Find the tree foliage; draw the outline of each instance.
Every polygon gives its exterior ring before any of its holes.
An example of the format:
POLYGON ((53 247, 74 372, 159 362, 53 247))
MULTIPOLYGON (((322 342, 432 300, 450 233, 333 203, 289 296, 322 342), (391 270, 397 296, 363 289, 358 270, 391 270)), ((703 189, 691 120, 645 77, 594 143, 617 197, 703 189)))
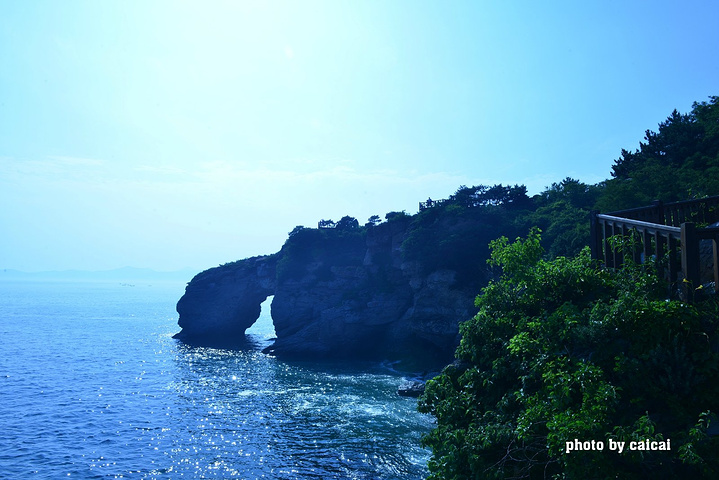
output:
POLYGON ((493 188, 481 187, 460 187, 450 201, 422 211, 414 217, 402 246, 403 259, 420 263, 424 274, 443 269, 454 270, 457 274, 457 282, 466 289, 474 293, 486 283, 486 261, 489 255, 488 244, 500 232, 511 235, 526 231, 523 220, 528 211, 529 203, 522 201, 509 201, 506 194, 510 190, 521 193, 526 199, 526 188, 498 186, 495 192, 498 196, 485 196, 480 198, 478 192, 488 193, 493 188), (498 198, 504 199, 501 203, 498 198))
POLYGON ((589 219, 590 213, 598 199, 602 189, 595 185, 589 185, 572 178, 568 177, 558 183, 554 183, 542 193, 534 198, 535 208, 527 223, 533 226, 538 226, 544 231, 543 242, 550 257, 554 257, 562 255, 575 255, 588 244, 589 234, 589 219))
POLYGON ((503 186, 501 183, 491 186, 480 185, 469 187, 462 185, 458 189, 450 198, 450 202, 466 207, 509 205, 513 205, 519 207, 527 207, 531 201, 527 195, 526 185, 503 186))
POLYGON ((353 217, 349 216, 343 216, 336 224, 336 228, 339 230, 354 230, 359 229, 359 223, 357 219, 353 217))
POLYGON ((381 218, 377 215, 373 215, 368 218, 368 219, 365 225, 365 227, 373 227, 381 223, 381 218))
POLYGON ((502 272, 498 280, 491 282, 477 299, 478 315, 461 325, 462 341, 456 353, 457 361, 427 385, 419 410, 435 415, 438 425, 424 440, 434 453, 429 465, 432 479, 517 478, 713 478, 719 473, 718 438, 707 436, 707 426, 714 420, 709 410, 719 405, 719 387, 714 379, 719 372, 719 345, 716 322, 718 304, 710 302, 694 306, 664 299, 661 281, 641 267, 629 264, 619 272, 602 271, 594 266, 586 249, 576 256, 545 260, 539 232, 533 229, 526 240, 509 241, 504 237, 491 243, 490 265, 502 272), (566 441, 607 441, 611 439, 628 442, 623 454, 606 450, 565 453, 566 441), (671 451, 629 451, 630 440, 671 440, 671 451))
POLYGON ((410 216, 404 210, 402 211, 395 211, 389 212, 385 214, 385 220, 388 222, 398 221, 402 219, 406 218, 410 216))
POLYGON ((658 131, 647 130, 643 141, 634 152, 622 149, 620 158, 615 161, 611 171, 612 178, 605 183, 605 188, 599 205, 602 210, 609 211, 645 205, 656 199, 666 202, 719 194, 719 97, 713 95, 708 102, 694 102, 691 113, 681 114, 676 110, 663 122, 659 124, 658 131))
POLYGON ((306 228, 307 227, 305 227, 301 225, 297 225, 291 232, 290 231, 288 235, 290 238, 297 234, 306 228))

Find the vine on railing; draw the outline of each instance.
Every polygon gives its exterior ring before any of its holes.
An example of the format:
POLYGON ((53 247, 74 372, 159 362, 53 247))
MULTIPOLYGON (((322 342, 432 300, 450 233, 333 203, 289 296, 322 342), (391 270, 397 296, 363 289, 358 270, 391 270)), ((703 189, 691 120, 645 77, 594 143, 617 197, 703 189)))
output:
POLYGON ((687 300, 695 299, 695 290, 703 289, 700 267, 701 256, 700 245, 702 240, 712 240, 713 287, 715 293, 719 293, 719 227, 708 227, 719 219, 719 196, 702 199, 664 204, 657 202, 650 206, 621 211, 606 215, 592 212, 590 220, 591 235, 590 240, 592 256, 608 268, 618 268, 629 258, 638 263, 646 263, 653 259, 659 274, 667 279, 673 292, 680 285, 681 296, 687 300))

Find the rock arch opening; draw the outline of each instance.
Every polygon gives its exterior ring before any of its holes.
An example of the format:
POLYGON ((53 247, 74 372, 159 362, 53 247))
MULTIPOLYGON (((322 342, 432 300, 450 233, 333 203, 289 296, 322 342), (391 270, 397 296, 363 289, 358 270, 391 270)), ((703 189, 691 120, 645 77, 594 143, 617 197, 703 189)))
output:
POLYGON ((260 303, 260 313, 258 318, 246 329, 246 334, 258 336, 265 339, 275 338, 276 335, 273 320, 271 314, 271 306, 274 296, 273 294, 267 296, 265 300, 260 303))

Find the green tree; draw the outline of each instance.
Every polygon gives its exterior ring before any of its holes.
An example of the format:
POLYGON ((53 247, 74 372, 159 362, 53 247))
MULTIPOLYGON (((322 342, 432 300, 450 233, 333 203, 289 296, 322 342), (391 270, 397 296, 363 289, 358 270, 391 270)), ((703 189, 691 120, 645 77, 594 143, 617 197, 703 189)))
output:
POLYGON ((411 217, 404 211, 393 211, 385 214, 385 220, 388 222, 399 220, 404 218, 411 217))
POLYGON ((367 224, 366 222, 365 227, 372 227, 377 225, 381 222, 381 218, 377 215, 373 215, 368 218, 367 224))
POLYGON ((563 255, 575 255, 585 246, 589 243, 589 216, 601 192, 601 187, 594 185, 589 185, 572 178, 568 177, 558 183, 554 183, 542 193, 534 198, 536 209, 529 217, 529 224, 539 226, 544 233, 543 238, 543 244, 551 257, 563 255))
POLYGON ((460 186, 457 190, 450 198, 450 202, 465 207, 509 205, 520 208, 527 208, 530 204, 530 200, 527 194, 526 186, 522 185, 506 186, 506 187, 501 184, 497 184, 492 186, 479 185, 470 187, 464 185, 460 186))
POLYGON ((359 228, 359 223, 357 219, 353 217, 349 216, 343 216, 336 224, 336 229, 341 230, 354 230, 359 228))
POLYGON ((659 124, 658 131, 647 130, 645 136, 638 149, 632 152, 622 148, 620 159, 615 160, 611 173, 612 178, 606 181, 606 188, 598 204, 602 211, 611 211, 645 205, 656 199, 666 202, 719 194, 719 116, 719 97, 713 95, 708 102, 695 102, 690 113, 682 114, 675 110, 665 121, 659 124))
POLYGON ((306 228, 306 227, 299 225, 298 225, 290 232, 289 233, 289 237, 292 237, 296 235, 306 228))

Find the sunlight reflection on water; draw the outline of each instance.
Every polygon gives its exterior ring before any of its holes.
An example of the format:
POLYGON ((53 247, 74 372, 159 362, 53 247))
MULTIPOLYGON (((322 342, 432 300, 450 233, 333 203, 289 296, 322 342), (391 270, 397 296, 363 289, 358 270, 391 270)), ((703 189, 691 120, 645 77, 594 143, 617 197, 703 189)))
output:
POLYGON ((0 333, 5 353, 0 357, 0 412, 4 433, 0 438, 0 478, 20 478, 34 472, 36 478, 178 478, 304 478, 411 479, 424 477, 428 452, 418 446, 421 435, 430 429, 430 419, 416 412, 414 400, 396 396, 397 374, 370 363, 321 364, 308 362, 283 362, 260 352, 274 333, 267 317, 251 329, 246 347, 232 350, 189 346, 170 338, 177 329, 174 305, 182 290, 177 285, 125 288, 116 285, 28 283, 0 285, 0 333))

